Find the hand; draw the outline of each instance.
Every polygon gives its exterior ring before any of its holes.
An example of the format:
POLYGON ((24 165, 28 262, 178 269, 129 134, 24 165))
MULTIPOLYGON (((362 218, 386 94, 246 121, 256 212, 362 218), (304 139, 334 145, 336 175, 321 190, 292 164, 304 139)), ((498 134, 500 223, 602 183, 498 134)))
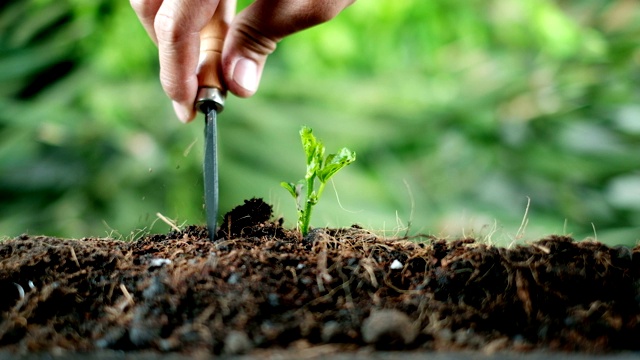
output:
MULTIPOLYGON (((329 20, 356 0, 257 0, 233 18, 227 35, 222 54, 222 67, 223 75, 229 91, 240 97, 251 97, 257 90, 267 57, 274 51, 278 42, 286 36, 329 20)), ((181 121, 186 123, 194 118, 195 112, 193 105, 198 86, 196 72, 199 56, 199 32, 213 16, 220 0, 130 0, 131 5, 151 38, 158 47, 160 67, 160 79, 164 90, 173 101, 174 110, 181 121)))

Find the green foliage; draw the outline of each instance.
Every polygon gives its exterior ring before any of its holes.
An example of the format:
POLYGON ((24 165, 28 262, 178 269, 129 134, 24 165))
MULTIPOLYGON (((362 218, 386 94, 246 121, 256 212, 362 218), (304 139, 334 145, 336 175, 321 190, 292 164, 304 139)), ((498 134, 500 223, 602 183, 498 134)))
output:
MULTIPOLYGON (((231 98, 219 119, 221 212, 253 196, 265 197, 290 224, 295 225, 296 210, 278 207, 285 195, 277 185, 280 179, 297 177, 294 165, 306 161, 294 149, 298 139, 281 136, 300 129, 299 118, 324 136, 327 147, 343 143, 358 149, 358 167, 344 173, 336 186, 340 201, 327 197, 314 208, 314 220, 330 226, 360 225, 376 230, 406 233, 425 232, 443 236, 488 235, 507 244, 517 238, 533 239, 551 233, 572 233, 578 238, 597 235, 599 240, 613 244, 634 244, 640 237, 640 156, 640 65, 640 4, 627 0, 562 1, 540 0, 403 1, 387 2, 359 0, 331 22, 284 39, 269 59, 259 91, 252 99, 231 98), (531 201, 525 234, 517 233, 529 197, 531 201)), ((182 223, 204 223, 202 191, 202 120, 184 127, 176 119, 159 83, 157 51, 125 0, 7 0, 0 7, 0 235, 16 236, 24 232, 71 237, 125 235, 143 227, 161 233, 165 225, 154 226, 157 211, 182 223)))
POLYGON ((325 148, 324 144, 313 135, 311 128, 303 126, 300 132, 300 136, 304 152, 306 156, 306 169, 305 178, 297 183, 299 184, 283 182, 280 185, 287 190, 295 200, 298 213, 298 228, 305 237, 308 234, 312 209, 318 202, 329 179, 341 169, 355 161, 356 157, 356 153, 346 148, 342 148, 337 154, 330 154, 324 159, 325 148), (316 177, 320 183, 318 189, 315 188, 315 181, 316 177), (303 188, 306 192, 306 196, 302 199, 301 192, 303 188))

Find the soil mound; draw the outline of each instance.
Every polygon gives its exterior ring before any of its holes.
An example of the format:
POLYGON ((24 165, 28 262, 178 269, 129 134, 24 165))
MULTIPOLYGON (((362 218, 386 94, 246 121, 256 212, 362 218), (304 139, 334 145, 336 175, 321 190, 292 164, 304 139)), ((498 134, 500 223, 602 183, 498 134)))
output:
POLYGON ((501 249, 469 239, 446 241, 430 237, 407 239, 386 239, 357 227, 342 229, 314 229, 303 239, 297 231, 284 229, 281 222, 270 221, 272 207, 258 199, 251 199, 225 216, 214 242, 209 241, 206 228, 193 226, 163 235, 149 235, 132 242, 88 238, 77 240, 24 236, 0 243, 0 347, 24 352, 64 349, 79 351, 102 349, 181 351, 205 350, 217 354, 237 354, 263 348, 339 343, 349 348, 368 346, 380 349, 481 349, 485 351, 546 349, 588 351, 639 350, 640 342, 640 248, 612 248, 593 241, 576 242, 569 237, 553 236, 530 244, 501 249))

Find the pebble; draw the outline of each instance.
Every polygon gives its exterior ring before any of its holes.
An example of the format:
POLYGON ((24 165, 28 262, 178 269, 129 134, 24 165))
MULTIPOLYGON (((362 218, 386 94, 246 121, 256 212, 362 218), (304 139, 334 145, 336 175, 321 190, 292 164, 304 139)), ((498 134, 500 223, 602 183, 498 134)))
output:
POLYGON ((14 284, 17 289, 18 293, 19 300, 20 300, 24 299, 25 295, 25 292, 23 288, 20 284, 14 282, 13 284, 14 284))
POLYGON ((361 330, 363 339, 366 343, 373 344, 380 346, 389 346, 406 345, 410 344, 416 339, 418 332, 411 320, 406 314, 398 310, 392 309, 386 309, 382 310, 373 310, 368 318, 364 320, 361 330))
POLYGON ((224 344, 223 353, 230 355, 236 355, 243 354, 247 353, 253 349, 253 343, 245 332, 235 330, 228 333, 224 340, 224 344))
POLYGON ((227 281, 228 284, 233 285, 239 283, 242 278, 241 275, 236 272, 232 272, 227 281))
POLYGON ((398 270, 403 268, 405 266, 398 260, 396 259, 391 263, 390 268, 390 269, 394 270, 398 270))
POLYGON ((165 265, 171 264, 173 262, 169 259, 161 258, 154 258, 150 260, 149 264, 149 268, 161 267, 165 265))
POLYGON ((327 343, 335 341, 339 336, 343 334, 342 327, 337 321, 328 321, 323 327, 321 333, 321 337, 323 342, 327 343))

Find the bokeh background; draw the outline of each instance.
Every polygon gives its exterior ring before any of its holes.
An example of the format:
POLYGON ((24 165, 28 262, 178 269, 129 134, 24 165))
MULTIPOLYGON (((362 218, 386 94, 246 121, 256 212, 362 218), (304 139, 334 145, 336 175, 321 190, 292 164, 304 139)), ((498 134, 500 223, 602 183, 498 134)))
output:
MULTIPOLYGON (((219 120, 221 213, 252 197, 263 197, 290 226, 295 226, 295 205, 279 182, 299 180, 305 169, 298 134, 301 125, 310 125, 331 151, 346 145, 357 152, 359 160, 335 176, 313 216, 312 226, 347 226, 354 223, 389 236, 423 233, 447 237, 474 236, 497 243, 525 242, 549 234, 571 234, 577 238, 593 237, 611 244, 636 244, 640 236, 640 3, 633 0, 552 1, 548 0, 413 0, 391 1, 360 0, 332 21, 284 40, 270 59, 258 94, 250 99, 230 98, 219 120)), ((156 219, 158 211, 180 225, 204 223, 201 170, 203 140, 201 120, 185 126, 177 121, 158 81, 157 51, 124 0, 4 0, 0 6, 0 235, 10 237, 25 233, 78 238, 88 236, 131 238, 145 232, 166 232, 170 227, 156 219)))

